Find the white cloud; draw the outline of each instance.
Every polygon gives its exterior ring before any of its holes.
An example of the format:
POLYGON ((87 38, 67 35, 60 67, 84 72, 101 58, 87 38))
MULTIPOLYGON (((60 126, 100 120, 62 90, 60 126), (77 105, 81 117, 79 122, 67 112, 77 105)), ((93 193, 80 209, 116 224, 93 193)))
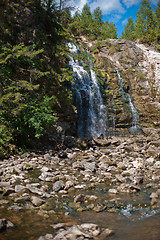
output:
POLYGON ((126 25, 128 22, 128 18, 127 18, 122 21, 122 25, 126 25))
MULTIPOLYGON (((121 0, 93 0, 95 1, 91 0, 75 0, 73 5, 75 6, 75 10, 72 12, 75 12, 77 10, 81 11, 83 8, 83 7, 87 2, 90 7, 92 12, 95 8, 100 7, 101 9, 103 14, 110 14, 112 12, 124 13, 125 11, 125 10, 122 5, 120 1, 121 0)), ((72 1, 74 0, 70 0, 72 1)))
MULTIPOLYGON (((140 0, 122 0, 123 4, 128 8, 134 6, 132 5, 137 5, 142 1, 140 0)), ((156 4, 158 3, 158 0, 151 0, 151 3, 156 4)))
POLYGON ((122 0, 123 4, 128 8, 134 5, 138 5, 141 1, 142 0, 122 0))
POLYGON ((114 11, 121 13, 124 13, 125 11, 125 10, 122 5, 120 1, 120 0, 96 0, 90 3, 91 10, 93 10, 98 7, 100 7, 104 15, 105 14, 109 14, 114 11))
POLYGON ((112 22, 117 23, 122 17, 122 15, 116 14, 112 14, 109 19, 109 22, 112 22))
POLYGON ((87 2, 87 0, 82 0, 78 1, 75 1, 75 5, 77 9, 78 8, 80 11, 84 8, 83 7, 87 2))

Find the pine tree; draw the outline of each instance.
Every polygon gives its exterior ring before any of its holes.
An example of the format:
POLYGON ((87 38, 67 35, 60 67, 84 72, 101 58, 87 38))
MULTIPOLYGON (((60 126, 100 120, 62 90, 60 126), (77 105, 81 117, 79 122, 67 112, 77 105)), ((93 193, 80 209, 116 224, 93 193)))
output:
POLYGON ((134 34, 135 30, 134 23, 132 18, 131 16, 128 20, 128 22, 125 27, 124 30, 124 32, 122 32, 122 38, 130 40, 134 40, 135 39, 135 35, 134 34))
POLYGON ((108 23, 108 21, 107 21, 105 22, 104 22, 101 28, 101 39, 113 38, 113 39, 117 38, 117 30, 114 23, 110 22, 112 23, 108 23))
POLYGON ((160 30, 160 0, 159 1, 155 10, 156 16, 156 25, 159 30, 160 30))
POLYGON ((135 36, 138 38, 142 38, 145 34, 145 33, 154 28, 155 24, 154 19, 153 12, 151 8, 151 4, 149 0, 142 0, 141 5, 137 13, 137 17, 135 27, 135 36))

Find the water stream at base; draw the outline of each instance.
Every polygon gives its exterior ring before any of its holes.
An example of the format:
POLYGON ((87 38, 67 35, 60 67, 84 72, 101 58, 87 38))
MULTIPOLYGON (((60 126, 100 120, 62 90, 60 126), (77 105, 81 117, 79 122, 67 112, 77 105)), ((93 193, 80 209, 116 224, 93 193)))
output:
POLYGON ((131 126, 129 130, 129 131, 131 134, 135 134, 140 131, 141 127, 140 129, 139 122, 139 116, 138 112, 134 106, 133 101, 132 103, 132 99, 129 93, 126 93, 124 90, 124 84, 125 84, 124 80, 121 76, 119 69, 116 67, 115 67, 117 74, 118 78, 119 90, 120 96, 121 94, 122 101, 127 100, 127 101, 129 105, 130 111, 132 115, 132 119, 131 126))
MULTIPOLYGON (((78 136, 82 138, 85 137, 98 137, 105 134, 107 126, 107 107, 103 104, 103 100, 101 94, 100 89, 97 82, 97 77, 93 69, 93 64, 91 56, 89 52, 86 52, 88 57, 89 65, 89 73, 85 70, 83 66, 83 62, 80 63, 77 59, 75 61, 71 55, 69 64, 72 68, 75 74, 73 75, 75 83, 73 87, 75 91, 74 94, 74 103, 77 109, 78 115, 78 136)), ((74 43, 69 43, 70 51, 73 55, 73 53, 77 55, 80 50, 74 43)))

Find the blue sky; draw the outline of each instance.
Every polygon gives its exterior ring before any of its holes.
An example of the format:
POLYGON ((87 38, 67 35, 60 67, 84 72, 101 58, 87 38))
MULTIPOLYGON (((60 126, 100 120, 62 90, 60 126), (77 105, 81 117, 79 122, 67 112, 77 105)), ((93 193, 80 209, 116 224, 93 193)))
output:
MULTIPOLYGON (((138 10, 139 9, 141 0, 75 0, 74 2, 77 9, 78 9, 81 11, 83 7, 86 3, 90 6, 92 12, 96 7, 100 7, 102 11, 104 17, 103 18, 104 22, 106 20, 110 22, 114 22, 117 28, 118 37, 120 37, 125 25, 126 24, 128 19, 131 16, 135 21, 136 17, 136 13, 138 10)), ((158 0, 150 0, 152 4, 152 8, 153 7, 157 4, 158 0)))

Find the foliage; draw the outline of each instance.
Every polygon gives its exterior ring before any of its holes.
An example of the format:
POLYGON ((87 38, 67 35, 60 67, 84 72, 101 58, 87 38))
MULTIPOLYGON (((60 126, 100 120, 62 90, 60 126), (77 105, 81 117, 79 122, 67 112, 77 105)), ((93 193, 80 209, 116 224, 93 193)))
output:
POLYGON ((103 22, 102 19, 103 17, 101 9, 98 7, 95 9, 93 13, 91 13, 90 6, 89 8, 88 4, 85 4, 82 10, 82 14, 77 11, 73 17, 73 20, 70 25, 70 30, 72 33, 73 31, 75 35, 82 35, 86 36, 91 40, 104 40, 108 38, 117 38, 117 30, 115 26, 112 22, 110 23, 107 22, 109 21, 103 22))
POLYGON ((16 0, 10 1, 4 0, 4 4, 0 4, 0 12, 4 12, 1 16, 0 37, 1 48, 0 51, 0 144, 0 157, 4 156, 18 147, 31 146, 35 138, 39 138, 47 128, 51 128, 56 120, 55 111, 62 112, 64 107, 68 111, 72 110, 71 99, 71 91, 67 89, 67 83, 72 82, 71 71, 65 67, 68 60, 66 43, 69 39, 62 24, 68 16, 66 11, 62 16, 62 12, 57 9, 55 2, 51 0, 47 1, 36 0, 22 1, 17 4, 16 0))
POLYGON ((150 44, 154 43, 156 44, 160 42, 160 0, 158 3, 156 8, 154 9, 151 8, 151 4, 149 0, 142 0, 139 10, 137 12, 137 18, 134 24, 132 17, 131 19, 131 16, 128 20, 128 22, 126 25, 122 34, 122 38, 128 39, 129 40, 133 40, 138 39, 138 38, 142 40, 142 42, 150 44))
POLYGON ((134 23, 132 18, 131 16, 128 20, 128 22, 125 27, 124 30, 124 32, 122 32, 122 38, 124 38, 130 40, 135 40, 135 36, 134 32, 135 30, 134 23))

